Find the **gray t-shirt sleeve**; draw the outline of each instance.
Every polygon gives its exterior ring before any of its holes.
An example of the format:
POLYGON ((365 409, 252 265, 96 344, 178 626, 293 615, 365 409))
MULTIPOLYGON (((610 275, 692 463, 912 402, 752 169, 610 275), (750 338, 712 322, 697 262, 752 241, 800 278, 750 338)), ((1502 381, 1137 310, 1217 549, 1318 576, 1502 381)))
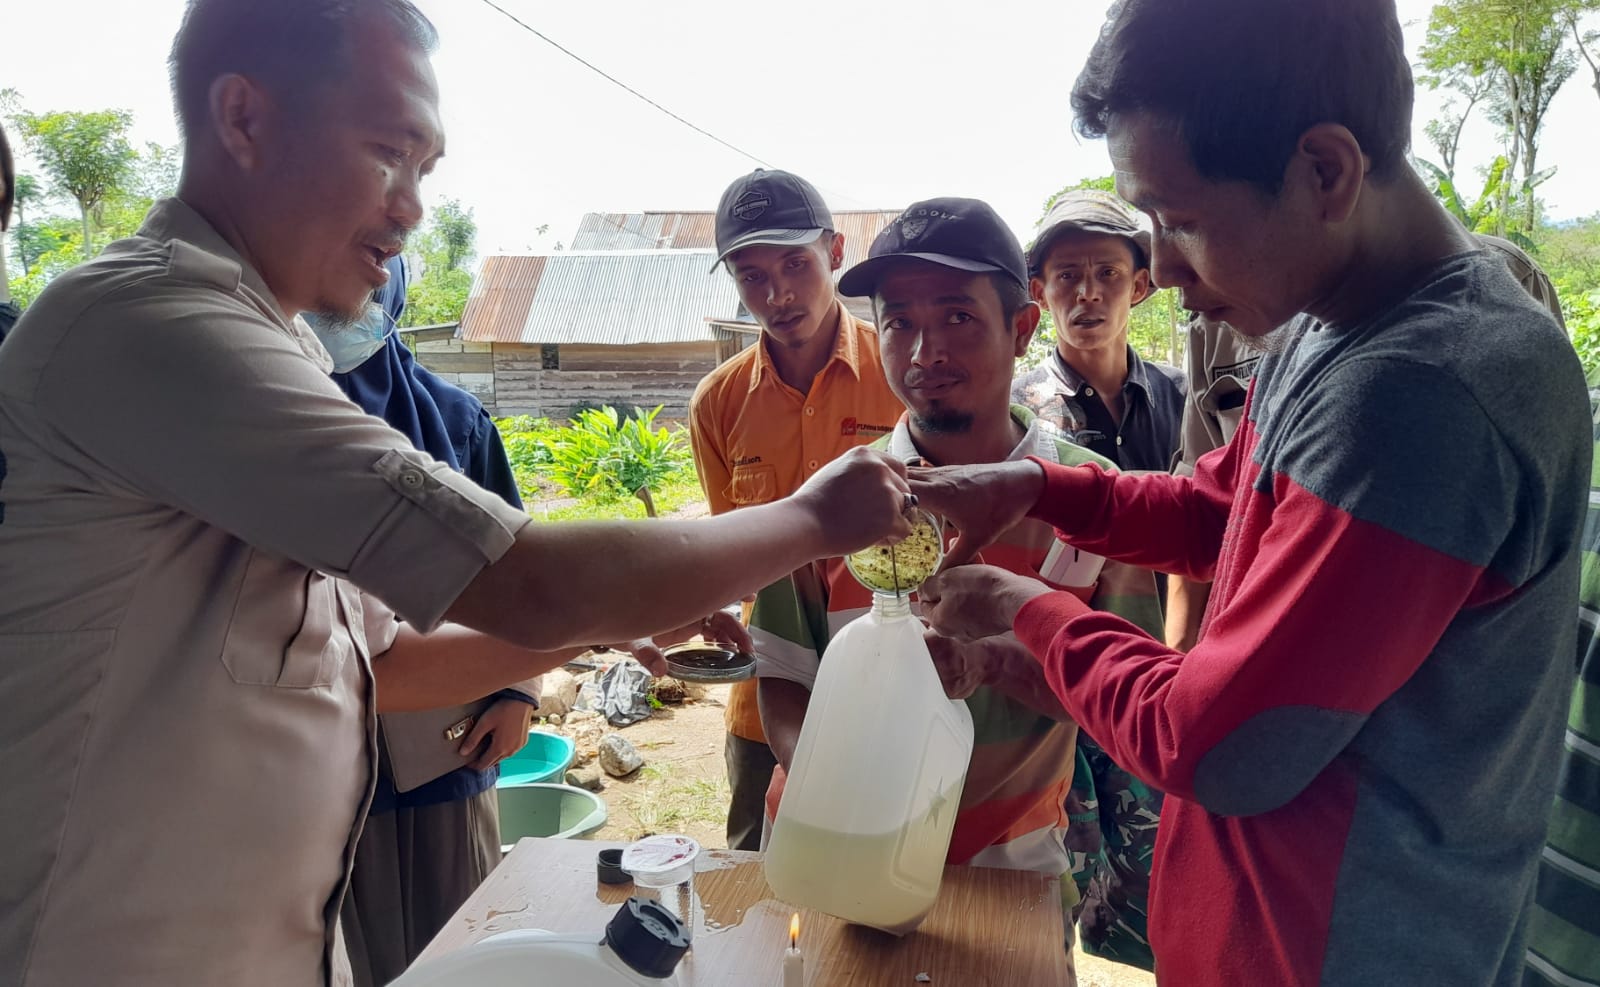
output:
POLYGON ((175 289, 170 284, 129 288, 101 301, 67 324, 42 369, 32 396, 41 420, 58 433, 65 454, 78 461, 87 482, 182 509, 258 548, 333 575, 346 576, 419 628, 432 628, 475 575, 505 552, 528 517, 426 455, 377 418, 366 415, 344 396, 283 327, 225 294, 175 289))
MULTIPOLYGON (((1483 408, 1457 377, 1439 368, 1403 357, 1369 357, 1343 361, 1295 408, 1296 425, 1288 429, 1280 465, 1286 476, 1356 521, 1380 526, 1437 552, 1482 568, 1491 565, 1505 545, 1518 515, 1519 477, 1523 471, 1483 408)), ((1525 563, 1500 575, 1515 586, 1528 576, 1525 563)))

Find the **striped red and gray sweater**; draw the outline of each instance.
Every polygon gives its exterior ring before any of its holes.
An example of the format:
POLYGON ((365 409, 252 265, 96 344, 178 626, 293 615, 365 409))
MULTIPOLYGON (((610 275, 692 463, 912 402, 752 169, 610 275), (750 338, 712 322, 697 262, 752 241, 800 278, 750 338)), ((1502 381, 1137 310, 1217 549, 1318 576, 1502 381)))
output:
POLYGON ((1578 554, 1590 453, 1583 377, 1569 342, 1496 261, 1476 253, 1444 261, 1414 294, 1372 321, 1343 327, 1296 322, 1287 349, 1264 359, 1236 440, 1199 461, 1195 476, 1123 475, 1043 464, 1048 485, 1034 512, 1087 551, 1216 582, 1199 643, 1184 656, 1116 618, 1056 593, 1029 603, 1014 624, 1068 710, 1120 765, 1169 794, 1157 842, 1150 926, 1160 980, 1175 985, 1514 985, 1521 975, 1526 917, 1552 795, 1571 671, 1578 554))

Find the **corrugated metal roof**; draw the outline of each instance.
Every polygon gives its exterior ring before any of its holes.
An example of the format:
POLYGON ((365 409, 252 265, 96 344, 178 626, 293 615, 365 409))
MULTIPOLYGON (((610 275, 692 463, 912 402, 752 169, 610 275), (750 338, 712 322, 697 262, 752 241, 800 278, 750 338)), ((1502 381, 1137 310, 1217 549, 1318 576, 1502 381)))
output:
POLYGON ((485 258, 483 265, 473 283, 461 322, 461 339, 476 342, 518 342, 548 259, 547 255, 492 255, 485 258))
MULTIPOLYGON (((629 344, 697 341, 717 338, 706 319, 745 318, 730 277, 709 273, 714 255, 712 212, 587 213, 570 251, 541 255, 495 255, 487 257, 476 277, 461 321, 460 338, 472 342, 629 344)), ((846 236, 844 269, 864 259, 873 237, 899 213, 885 209, 834 212, 835 223, 846 236)), ((845 300, 856 315, 870 319, 870 311, 861 299, 845 300)))
POLYGON ((532 302, 517 342, 619 345, 706 341, 718 338, 705 317, 734 312, 738 302, 732 279, 708 274, 715 256, 712 250, 570 251, 548 256, 532 302))
MULTIPOLYGON (((676 249, 714 249, 714 214, 710 211, 675 212, 658 211, 638 213, 589 213, 584 216, 572 246, 580 250, 676 249)), ((845 234, 845 267, 852 266, 864 258, 874 238, 901 210, 848 210, 833 212, 837 232, 845 234)))

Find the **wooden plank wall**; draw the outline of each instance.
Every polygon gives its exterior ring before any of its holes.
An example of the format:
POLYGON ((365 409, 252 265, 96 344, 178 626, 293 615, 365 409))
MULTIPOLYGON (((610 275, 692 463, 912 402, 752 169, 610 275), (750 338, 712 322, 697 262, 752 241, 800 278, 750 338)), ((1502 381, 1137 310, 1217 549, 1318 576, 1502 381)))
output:
POLYGON ((663 406, 660 421, 685 420, 693 390, 707 373, 737 350, 737 343, 702 342, 633 346, 562 345, 559 350, 560 369, 545 370, 541 345, 476 343, 447 339, 420 341, 414 346, 419 361, 433 372, 475 394, 493 416, 530 415, 565 420, 579 407, 609 405, 621 408, 663 406))
POLYGON ((446 338, 413 338, 412 344, 415 356, 421 364, 448 382, 463 388, 478 397, 493 415, 495 406, 495 389, 492 344, 461 341, 447 336, 446 338))
POLYGON ((494 344, 493 356, 496 415, 532 415, 564 420, 580 407, 608 405, 621 408, 637 405, 646 409, 663 404, 660 421, 685 419, 695 386, 718 364, 717 343, 707 342, 626 346, 562 345, 559 352, 560 370, 544 370, 540 345, 494 344))

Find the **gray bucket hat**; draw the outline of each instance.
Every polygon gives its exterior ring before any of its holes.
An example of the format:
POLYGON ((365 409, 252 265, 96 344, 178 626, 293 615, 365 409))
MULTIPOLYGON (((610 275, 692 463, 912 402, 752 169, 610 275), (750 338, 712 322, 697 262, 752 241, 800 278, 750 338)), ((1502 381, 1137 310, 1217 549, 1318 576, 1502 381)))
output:
POLYGON ((1151 252, 1151 234, 1147 221, 1116 196, 1093 188, 1068 191, 1060 196, 1037 227, 1034 241, 1027 251, 1027 263, 1030 276, 1037 276, 1052 244, 1063 232, 1075 231, 1115 235, 1128 239, 1134 247, 1136 270, 1149 267, 1151 252))

